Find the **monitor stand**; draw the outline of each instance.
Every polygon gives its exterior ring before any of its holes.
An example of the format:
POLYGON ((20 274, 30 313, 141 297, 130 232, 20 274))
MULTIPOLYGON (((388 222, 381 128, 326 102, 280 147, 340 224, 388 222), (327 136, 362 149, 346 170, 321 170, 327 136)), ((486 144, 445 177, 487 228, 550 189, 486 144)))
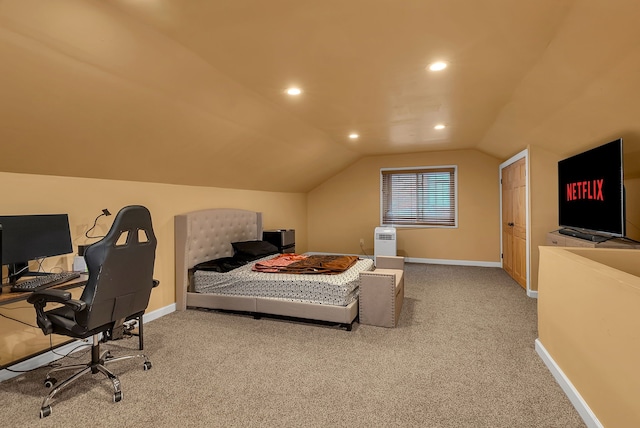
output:
POLYGON ((606 241, 610 239, 610 237, 585 232, 581 232, 573 229, 564 228, 557 231, 561 234, 598 243, 606 241))
POLYGON ((45 272, 37 272, 29 271, 28 262, 22 262, 20 263, 14 263, 8 265, 8 275, 9 283, 13 285, 17 282, 18 279, 24 276, 44 276, 49 274, 45 272))

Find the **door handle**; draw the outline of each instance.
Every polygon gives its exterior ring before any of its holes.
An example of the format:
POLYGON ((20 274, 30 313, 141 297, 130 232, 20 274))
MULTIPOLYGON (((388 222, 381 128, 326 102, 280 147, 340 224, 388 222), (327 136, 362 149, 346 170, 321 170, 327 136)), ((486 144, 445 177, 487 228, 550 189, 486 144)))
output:
POLYGON ((513 227, 515 224, 512 222, 507 223, 508 226, 513 227))

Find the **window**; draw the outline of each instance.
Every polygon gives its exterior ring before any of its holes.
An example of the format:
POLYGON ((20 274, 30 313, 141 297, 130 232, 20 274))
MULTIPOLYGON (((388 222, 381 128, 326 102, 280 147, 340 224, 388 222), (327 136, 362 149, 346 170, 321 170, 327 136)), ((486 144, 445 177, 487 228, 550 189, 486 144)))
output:
POLYGON ((446 166, 444 167, 423 167, 400 169, 381 169, 381 225, 410 226, 457 227, 457 166, 446 166))

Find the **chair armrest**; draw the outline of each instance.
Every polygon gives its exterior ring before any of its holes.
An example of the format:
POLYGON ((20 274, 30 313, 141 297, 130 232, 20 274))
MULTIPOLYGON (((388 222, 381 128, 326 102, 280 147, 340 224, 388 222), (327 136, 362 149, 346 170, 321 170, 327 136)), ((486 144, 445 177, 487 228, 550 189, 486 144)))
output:
POLYGON ((86 302, 76 300, 71 298, 71 293, 63 290, 49 289, 34 292, 28 297, 27 302, 36 305, 40 304, 44 307, 48 303, 60 303, 70 307, 75 312, 76 312, 86 309, 86 302))
POLYGON ((376 269, 393 269, 404 270, 404 257, 394 256, 376 256, 376 269))
POLYGON ((47 303, 60 303, 70 308, 75 312, 83 311, 86 307, 86 302, 76 300, 71 298, 71 293, 67 291, 54 289, 46 289, 32 293, 27 299, 27 302, 33 304, 36 312, 36 320, 38 325, 45 335, 51 334, 53 331, 53 325, 47 316, 44 310, 47 303))
POLYGON ((45 289, 38 291, 34 292, 27 298, 27 302, 32 304, 39 300, 46 300, 59 303, 70 300, 71 298, 71 293, 67 291, 54 289, 45 289))

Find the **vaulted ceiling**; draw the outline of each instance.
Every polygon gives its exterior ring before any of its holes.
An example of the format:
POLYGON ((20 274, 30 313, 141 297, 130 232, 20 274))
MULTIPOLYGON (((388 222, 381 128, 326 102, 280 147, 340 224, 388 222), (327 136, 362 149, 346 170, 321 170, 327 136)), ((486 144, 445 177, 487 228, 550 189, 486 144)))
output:
POLYGON ((625 141, 627 175, 640 177, 640 4, 637 0, 540 0, 534 1, 492 0, 228 0, 0 0, 0 170, 4 171, 278 191, 306 192, 363 156, 441 150, 476 149, 504 160, 532 143, 565 157, 622 136, 625 141), (427 71, 427 66, 438 59, 449 66, 440 72, 427 71), (304 92, 295 98, 284 94, 287 87, 298 86, 304 92), (360 135, 356 141, 347 137, 352 131, 360 135), (434 130, 436 124, 447 125, 443 130, 434 130))

